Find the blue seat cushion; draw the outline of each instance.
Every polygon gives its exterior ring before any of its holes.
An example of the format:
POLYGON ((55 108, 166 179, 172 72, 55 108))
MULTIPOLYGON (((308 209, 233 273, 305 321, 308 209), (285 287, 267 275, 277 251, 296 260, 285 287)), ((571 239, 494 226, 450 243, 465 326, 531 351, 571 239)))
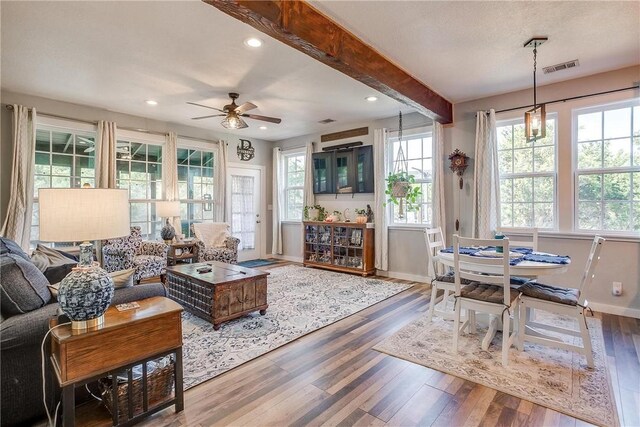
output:
POLYGON ((533 282, 529 282, 519 288, 519 291, 524 295, 528 297, 539 299, 572 306, 577 306, 578 300, 580 294, 578 289, 558 287, 533 282))

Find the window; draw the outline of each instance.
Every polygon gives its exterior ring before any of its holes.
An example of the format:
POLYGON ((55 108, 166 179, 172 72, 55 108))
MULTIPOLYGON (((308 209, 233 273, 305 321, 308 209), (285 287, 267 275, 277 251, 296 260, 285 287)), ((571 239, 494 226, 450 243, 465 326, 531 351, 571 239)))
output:
MULTIPOLYGON (((95 132, 87 130, 76 130, 42 125, 38 125, 36 131, 35 154, 34 201, 32 214, 31 243, 34 247, 39 241, 39 221, 38 188, 80 188, 85 184, 95 187, 95 132)), ((67 244, 56 243, 56 246, 66 246, 67 244)))
POLYGON ((615 231, 640 231, 640 107, 637 101, 578 110, 573 112, 574 128, 576 205, 575 218, 575 226, 576 230, 615 231))
POLYGON ((284 191, 284 203, 285 201, 284 214, 285 220, 290 221, 301 221, 302 217, 304 201, 304 186, 305 164, 305 155, 302 153, 293 153, 283 156, 285 164, 284 191))
POLYGON ((163 199, 162 186, 162 145, 130 140, 122 140, 118 139, 116 149, 116 187, 129 189, 131 226, 140 226, 143 238, 153 240, 159 238, 161 227, 160 218, 156 218, 154 201, 163 199))
POLYGON ((531 143, 526 141, 524 123, 522 119, 499 122, 497 127, 498 159, 500 179, 500 205, 501 211, 500 226, 505 227, 535 227, 545 229, 556 229, 555 203, 556 199, 556 118, 548 114, 546 122, 546 137, 531 143))
POLYGON ((179 197, 181 202, 181 233, 191 238, 191 224, 214 220, 214 168, 215 158, 213 152, 205 149, 178 148, 177 152, 179 197))
POLYGON ((420 206, 418 210, 407 212, 405 208, 404 218, 400 218, 399 211, 399 206, 390 203, 389 205, 392 210, 391 220, 390 221, 391 225, 400 225, 413 224, 430 225, 432 221, 433 209, 432 201, 433 197, 432 193, 433 189, 433 154, 432 133, 428 133, 406 136, 401 142, 396 138, 390 140, 389 148, 391 152, 388 157, 389 161, 388 171, 396 171, 398 150, 401 143, 407 161, 408 173, 414 176, 415 180, 415 185, 421 187, 422 195, 420 199, 420 206))

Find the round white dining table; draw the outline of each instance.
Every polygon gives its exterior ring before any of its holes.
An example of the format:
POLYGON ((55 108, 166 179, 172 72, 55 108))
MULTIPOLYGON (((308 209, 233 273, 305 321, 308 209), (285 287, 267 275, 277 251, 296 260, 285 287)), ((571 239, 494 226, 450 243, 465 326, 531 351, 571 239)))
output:
MULTIPOLYGON (((510 266, 510 275, 515 276, 533 278, 540 276, 560 274, 565 273, 568 269, 571 261, 569 260, 567 264, 557 264, 533 261, 523 260, 517 264, 510 266)), ((482 349, 486 351, 494 337, 496 332, 501 329, 501 319, 496 316, 491 316, 489 322, 487 333, 482 341, 482 349)), ((502 265, 490 265, 482 264, 460 263, 465 268, 481 273, 501 275, 503 271, 502 265)), ((454 254, 452 253, 439 251, 435 258, 444 265, 453 268, 454 266, 454 254)), ((531 329, 527 325, 528 334, 538 335, 549 339, 549 337, 531 329)), ((533 314, 529 309, 525 315, 530 319, 533 314)))

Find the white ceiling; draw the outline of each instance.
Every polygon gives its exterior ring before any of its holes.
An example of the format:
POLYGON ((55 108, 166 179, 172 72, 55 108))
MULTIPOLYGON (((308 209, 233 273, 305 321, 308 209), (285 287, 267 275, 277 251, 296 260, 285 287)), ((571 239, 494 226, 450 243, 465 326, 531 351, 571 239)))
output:
POLYGON ((532 36, 546 36, 550 39, 538 49, 538 83, 542 85, 640 64, 640 1, 631 1, 391 1, 312 1, 314 6, 446 98, 454 103, 532 87, 533 50, 522 46, 532 36), (580 67, 543 76, 540 68, 579 58, 580 67))
MULTIPOLYGON (((256 114, 283 118, 282 125, 267 124, 266 132, 257 128, 264 123, 248 119, 249 128, 232 132, 249 137, 277 140, 328 129, 317 121, 331 117, 345 124, 393 116, 401 106, 397 102, 279 42, 201 2, 2 2, 0 9, 2 45, 1 84, 3 89, 220 131, 219 118, 193 122, 190 118, 214 112, 185 104, 189 100, 220 108, 228 102, 227 92, 240 92, 239 103, 250 101, 257 105, 256 114), (261 37, 265 46, 256 50, 244 46, 243 41, 251 36, 261 37), (374 93, 381 99, 371 104, 363 99, 374 93), (160 105, 150 108, 143 101, 154 98, 160 105)), ((541 85, 640 63, 640 2, 550 2, 320 1, 314 5, 449 100, 456 102, 531 87, 532 52, 521 45, 533 35, 545 35, 551 39, 539 49, 539 67, 579 58, 581 67, 538 77, 541 85)))

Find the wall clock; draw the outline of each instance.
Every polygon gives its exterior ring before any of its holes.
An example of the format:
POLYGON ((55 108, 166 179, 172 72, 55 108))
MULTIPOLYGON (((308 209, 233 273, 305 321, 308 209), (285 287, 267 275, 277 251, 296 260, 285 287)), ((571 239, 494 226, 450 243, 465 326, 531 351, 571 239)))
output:
MULTIPOLYGON (((468 167, 468 163, 469 157, 463 152, 456 148, 449 156, 450 164, 450 169, 459 176, 459 189, 462 190, 463 188, 463 179, 462 177, 466 168, 468 167)), ((460 228, 459 213, 460 196, 458 194, 458 205, 456 205, 456 215, 455 228, 458 232, 460 228)))
POLYGON ((244 161, 248 161, 254 158, 255 150, 250 141, 244 139, 240 139, 240 142, 237 148, 237 154, 240 160, 244 161))

